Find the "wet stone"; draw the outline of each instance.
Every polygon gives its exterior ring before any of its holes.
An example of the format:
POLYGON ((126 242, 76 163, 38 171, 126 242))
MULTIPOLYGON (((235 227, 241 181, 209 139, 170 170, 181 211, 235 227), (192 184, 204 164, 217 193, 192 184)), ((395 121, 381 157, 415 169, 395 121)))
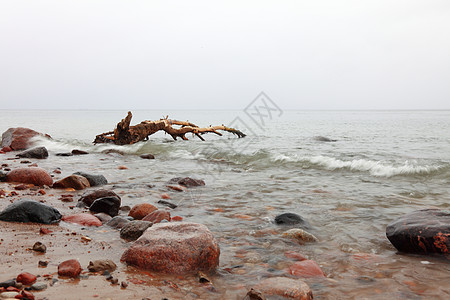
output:
POLYGON ((27 158, 44 159, 48 157, 48 152, 46 148, 44 147, 36 147, 22 152, 18 154, 17 153, 17 157, 23 158, 27 158))
POLYGON ((102 189, 91 192, 89 192, 85 194, 80 198, 77 207, 84 206, 90 207, 95 200, 106 197, 115 197, 121 200, 120 196, 118 195, 114 192, 110 190, 109 190, 102 189))
POLYGON ((89 182, 91 187, 95 186, 99 186, 103 185, 108 184, 108 182, 104 175, 96 175, 83 172, 77 172, 72 174, 77 175, 79 175, 85 177, 89 182))
POLYGON ((284 213, 275 217, 275 223, 278 225, 296 225, 303 228, 310 228, 309 223, 305 220, 299 215, 294 213, 284 213))
POLYGON ((147 229, 153 225, 153 223, 151 222, 139 220, 134 220, 136 221, 131 221, 123 226, 121 230, 120 231, 120 237, 126 240, 133 241, 139 238, 147 229))
POLYGON ((126 224, 130 222, 126 217, 119 216, 115 216, 109 221, 104 225, 106 225, 116 229, 120 229, 126 224))
POLYGON ((172 209, 178 208, 177 207, 177 205, 168 201, 164 200, 159 200, 158 203, 166 206, 172 209))
POLYGON ((36 283, 35 282, 32 286, 31 284, 31 289, 34 290, 38 290, 38 291, 46 289, 48 287, 46 283, 40 282, 36 283))
POLYGON ((55 156, 66 157, 72 156, 74 155, 70 152, 66 153, 56 153, 55 156))
POLYGON ((117 267, 115 263, 112 260, 106 259, 102 260, 97 260, 89 262, 88 269, 91 272, 97 272, 104 271, 113 272, 117 267))
POLYGON ((45 253, 47 249, 45 244, 44 246, 44 244, 40 242, 36 242, 33 246, 32 250, 33 249, 35 251, 45 253))
POLYGON ((121 200, 116 197, 103 197, 105 198, 100 198, 95 200, 92 204, 89 209, 91 212, 98 213, 105 213, 113 217, 118 215, 121 202, 121 200))
POLYGON ((16 201, 4 209, 0 214, 0 220, 10 222, 30 222, 37 223, 50 224, 58 222, 62 217, 58 210, 54 208, 36 201, 26 199, 16 201))

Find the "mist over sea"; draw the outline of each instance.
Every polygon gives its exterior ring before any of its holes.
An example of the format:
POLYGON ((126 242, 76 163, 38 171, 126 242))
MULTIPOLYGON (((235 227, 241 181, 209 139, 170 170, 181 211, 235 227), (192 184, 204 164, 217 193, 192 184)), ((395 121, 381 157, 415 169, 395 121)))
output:
POLYGON ((283 251, 296 249, 299 245, 286 244, 277 234, 260 236, 260 232, 274 227, 273 218, 282 212, 294 212, 304 217, 312 226, 311 232, 319 238, 320 243, 301 246, 301 253, 318 262, 326 274, 340 283, 321 283, 320 288, 312 285, 315 297, 326 299, 332 295, 338 297, 366 297, 365 291, 355 279, 364 276, 376 278, 370 289, 380 289, 379 298, 400 297, 419 299, 444 299, 449 295, 439 293, 439 282, 448 281, 449 264, 437 258, 427 258, 428 263, 423 265, 424 257, 409 255, 400 255, 385 237, 385 228, 388 223, 407 212, 432 206, 448 210, 450 206, 450 111, 286 111, 259 124, 240 111, 133 111, 132 124, 164 117, 192 122, 199 126, 230 124, 248 135, 241 139, 225 132, 222 137, 211 134, 204 135, 204 142, 188 134, 189 141, 174 140, 168 135, 158 133, 150 137, 149 141, 123 146, 91 144, 96 135, 114 129, 116 124, 126 116, 127 111, 13 111, 3 110, 0 122, 0 133, 11 127, 27 127, 50 135, 53 139, 38 138, 35 144, 47 147, 50 159, 39 161, 39 166, 49 170, 60 168, 64 176, 80 171, 105 175, 111 186, 124 192, 123 205, 133 205, 143 198, 154 201, 154 191, 161 191, 167 181, 173 177, 188 176, 205 180, 207 186, 173 196, 181 215, 187 220, 207 225, 220 241, 222 255, 220 264, 239 265, 243 262, 233 254, 244 249, 250 254, 242 260, 255 264, 241 276, 227 277, 223 285, 249 281, 268 267, 275 273, 283 271, 283 251), (380 260, 376 263, 360 266, 349 258, 356 253, 376 254, 380 260), (401 283, 411 278, 424 283, 420 297, 401 283), (56 153, 69 152, 74 149, 87 150, 91 155, 67 157, 54 156, 56 153), (143 160, 138 156, 145 153, 155 154, 156 160, 143 160), (124 154, 104 154, 107 149, 116 149, 124 154), (235 215, 248 215, 253 219, 243 220, 235 215), (118 165, 125 165, 129 169, 119 170, 118 165), (222 213, 213 213, 213 209, 221 209, 222 213))

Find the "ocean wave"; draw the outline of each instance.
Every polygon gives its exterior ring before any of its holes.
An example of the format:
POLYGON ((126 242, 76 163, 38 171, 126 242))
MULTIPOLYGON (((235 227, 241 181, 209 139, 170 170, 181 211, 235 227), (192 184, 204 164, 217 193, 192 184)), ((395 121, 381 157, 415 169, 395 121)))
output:
POLYGON ((306 157, 293 157, 285 155, 278 155, 273 159, 279 162, 302 163, 303 167, 310 168, 318 167, 329 170, 346 170, 362 172, 370 172, 368 173, 374 176, 385 177, 390 177, 398 175, 426 175, 443 169, 450 166, 439 166, 421 165, 413 164, 407 161, 402 164, 395 165, 384 162, 362 159, 358 159, 346 161, 322 155, 306 157))

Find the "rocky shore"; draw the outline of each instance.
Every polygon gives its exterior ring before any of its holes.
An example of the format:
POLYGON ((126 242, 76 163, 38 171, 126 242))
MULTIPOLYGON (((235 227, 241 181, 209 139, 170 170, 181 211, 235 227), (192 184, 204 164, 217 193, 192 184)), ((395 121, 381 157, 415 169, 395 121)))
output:
MULTIPOLYGON (((284 251, 283 272, 269 271, 255 275, 252 284, 234 284, 233 289, 223 283, 222 278, 229 274, 240 274, 241 265, 229 265, 221 263, 221 256, 230 254, 220 249, 221 242, 207 226, 190 221, 188 216, 183 216, 183 208, 171 200, 175 194, 205 187, 204 180, 188 177, 167 178, 160 184, 158 199, 142 198, 140 202, 131 206, 121 201, 125 194, 121 188, 108 183, 108 176, 99 168, 98 172, 88 173, 74 169, 66 177, 59 168, 51 170, 39 167, 42 160, 51 160, 53 156, 90 155, 86 152, 74 148, 70 153, 50 153, 43 147, 33 147, 31 139, 34 135, 49 136, 24 128, 14 128, 4 133, 2 138, 0 182, 0 262, 3 266, 0 275, 0 298, 11 299, 210 299, 228 298, 249 299, 313 299, 314 288, 320 287, 320 282, 332 280, 317 262, 304 256, 300 251, 284 251)), ((440 210, 422 210, 400 218, 387 226, 387 237, 399 251, 422 254, 437 253, 447 255, 450 244, 450 214, 440 210)), ((254 235, 277 234, 296 245, 321 242, 312 232, 312 226, 305 218, 296 213, 280 211, 272 221, 277 230, 261 230, 254 235)), ((236 220, 253 220, 251 215, 235 214, 236 220)), ((152 154, 146 154, 141 159, 156 159, 152 154)), ((247 253, 242 252, 242 260, 249 261, 247 253)), ((116 169, 127 169, 125 165, 118 165, 116 169)))

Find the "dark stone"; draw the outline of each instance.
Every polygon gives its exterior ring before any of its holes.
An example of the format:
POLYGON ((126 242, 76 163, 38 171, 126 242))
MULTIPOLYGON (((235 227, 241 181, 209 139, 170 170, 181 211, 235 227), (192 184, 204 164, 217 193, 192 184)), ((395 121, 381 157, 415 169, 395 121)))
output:
POLYGON ((101 212, 93 215, 96 217, 104 224, 111 220, 112 218, 111 216, 105 213, 101 212))
POLYGON ((7 179, 7 173, 0 171, 0 182, 5 182, 7 179))
POLYGON ((91 187, 96 186, 104 185, 108 183, 107 179, 102 175, 95 175, 82 172, 77 172, 72 174, 77 175, 79 175, 85 177, 89 182, 91 187))
POLYGON ((298 225, 303 228, 308 228, 310 227, 309 223, 300 216, 294 213, 284 213, 275 217, 275 223, 278 225, 298 225))
POLYGON ((73 154, 69 152, 67 153, 58 153, 54 155, 59 156, 65 157, 72 156, 73 156, 73 154))
POLYGON ((315 136, 314 139, 315 141, 326 142, 335 142, 338 140, 327 138, 329 137, 319 136, 315 136))
POLYGON ((147 229, 153 225, 153 223, 147 221, 137 220, 135 221, 131 221, 123 226, 120 232, 120 237, 126 240, 133 241, 139 238, 147 229))
POLYGON ((188 177, 183 178, 181 177, 177 177, 170 179, 168 183, 171 184, 172 184, 176 183, 183 186, 188 187, 204 186, 205 184, 206 183, 202 180, 195 179, 188 177))
POLYGON ((148 159, 155 159, 154 155, 150 154, 143 154, 139 156, 141 157, 139 158, 148 159))
POLYGON ((88 152, 81 150, 75 149, 70 152, 74 155, 84 155, 89 154, 88 152))
POLYGON ((111 220, 106 223, 106 225, 116 229, 120 229, 126 224, 130 222, 126 217, 118 216, 116 216, 111 219, 111 220))
POLYGON ((412 212, 403 216, 389 224, 386 229, 386 235, 389 240, 397 250, 402 252, 422 254, 435 253, 449 254, 450 244, 450 212, 437 209, 425 209, 412 212))
POLYGON ((110 190, 107 190, 102 189, 84 194, 79 200, 78 204, 76 205, 79 207, 85 206, 90 207, 95 200, 106 197, 115 197, 121 200, 121 198, 114 192, 110 190))
POLYGON ((32 250, 33 249, 35 251, 45 253, 47 249, 45 245, 46 244, 44 244, 40 242, 36 242, 33 246, 32 250))
POLYGON ((22 152, 18 154, 17 153, 17 157, 24 158, 29 158, 44 159, 48 157, 48 152, 46 148, 44 147, 36 147, 22 152))
POLYGON ((10 279, 12 280, 8 280, 6 281, 0 282, 0 289, 1 287, 6 288, 12 286, 13 288, 16 284, 16 283, 15 279, 10 279))
POLYGON ((4 209, 0 214, 0 220, 10 222, 30 222, 48 224, 56 223, 60 220, 62 216, 57 209, 33 200, 23 199, 15 202, 4 209))
POLYGON ((105 198, 100 198, 94 201, 90 207, 89 209, 91 212, 98 213, 102 212, 107 214, 113 217, 118 215, 121 202, 121 200, 116 197, 103 197, 105 198))
POLYGON ((178 206, 177 205, 165 200, 159 200, 157 203, 167 206, 170 208, 174 209, 178 206))
POLYGON ((252 288, 251 288, 249 292, 246 295, 244 299, 245 300, 266 300, 266 297, 259 291, 252 288))

